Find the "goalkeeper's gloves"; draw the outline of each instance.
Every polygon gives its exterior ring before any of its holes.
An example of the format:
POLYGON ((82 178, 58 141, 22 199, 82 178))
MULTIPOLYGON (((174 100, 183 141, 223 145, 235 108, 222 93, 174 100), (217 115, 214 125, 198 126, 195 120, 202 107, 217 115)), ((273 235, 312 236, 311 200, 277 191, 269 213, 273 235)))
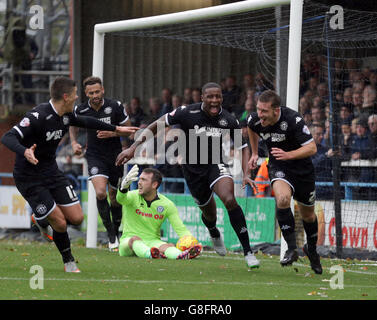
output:
POLYGON ((129 188, 132 182, 137 181, 138 179, 139 169, 137 164, 135 164, 124 178, 121 183, 120 190, 122 192, 126 192, 129 188))

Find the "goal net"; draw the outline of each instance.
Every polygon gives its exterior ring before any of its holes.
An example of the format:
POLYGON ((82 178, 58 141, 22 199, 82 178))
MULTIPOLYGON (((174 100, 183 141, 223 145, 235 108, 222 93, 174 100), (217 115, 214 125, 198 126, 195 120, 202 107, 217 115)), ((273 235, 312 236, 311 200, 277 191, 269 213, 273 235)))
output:
MULTIPOLYGON (((288 91, 292 81, 287 85, 290 18, 290 1, 250 1, 233 3, 228 12, 210 11, 216 7, 179 13, 179 23, 169 18, 154 17, 109 23, 96 26, 93 63, 93 74, 103 77, 107 95, 121 100, 127 104, 135 97, 139 97, 144 110, 148 114, 150 98, 160 96, 162 88, 169 88, 182 98, 185 88, 200 88, 205 82, 214 81, 226 86, 232 77, 239 89, 239 100, 230 100, 227 108, 241 121, 248 109, 255 110, 257 96, 265 89, 273 88, 280 93, 283 102, 290 95, 288 91), (254 3, 248 8, 244 7, 246 3, 254 3)), ((311 1, 305 1, 302 20, 301 61, 300 76, 300 92, 295 102, 313 132, 319 127, 317 134, 323 134, 322 143, 327 153, 330 148, 335 153, 316 164, 318 174, 317 185, 318 200, 316 210, 319 216, 320 228, 320 244, 327 247, 332 253, 336 245, 336 231, 335 213, 339 214, 342 224, 344 248, 362 248, 370 250, 377 250, 377 225, 376 188, 375 163, 372 158, 353 160, 340 156, 341 141, 344 124, 341 118, 344 97, 348 97, 348 87, 352 87, 352 95, 361 90, 361 81, 368 88, 373 81, 377 65, 375 13, 366 13, 343 9, 344 29, 330 28, 330 21, 334 14, 327 14, 331 8, 311 1), (363 181, 360 167, 370 171, 365 175, 369 180, 363 181), (319 105, 320 120, 316 119, 317 105, 319 105)), ((256 218, 250 222, 253 229, 258 223, 256 218)), ((335 26, 339 26, 340 20, 336 20, 335 26)))

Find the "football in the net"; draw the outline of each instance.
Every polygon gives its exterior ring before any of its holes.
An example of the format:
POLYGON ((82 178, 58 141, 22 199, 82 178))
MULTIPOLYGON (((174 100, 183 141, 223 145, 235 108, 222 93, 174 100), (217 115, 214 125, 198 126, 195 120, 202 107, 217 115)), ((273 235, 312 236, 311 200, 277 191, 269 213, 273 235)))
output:
POLYGON ((198 240, 194 237, 191 235, 187 235, 183 236, 177 241, 176 246, 179 250, 184 251, 191 247, 192 246, 198 244, 198 240))

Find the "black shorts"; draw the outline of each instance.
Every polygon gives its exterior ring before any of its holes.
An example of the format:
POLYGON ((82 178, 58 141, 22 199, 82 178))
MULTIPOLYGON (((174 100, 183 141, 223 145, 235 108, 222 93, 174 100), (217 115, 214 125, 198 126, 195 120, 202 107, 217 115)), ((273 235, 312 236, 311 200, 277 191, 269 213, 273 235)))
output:
POLYGON ((297 172, 292 172, 292 169, 283 168, 282 166, 270 165, 269 163, 268 167, 269 177, 272 185, 274 181, 278 180, 282 180, 289 184, 292 189, 293 197, 298 203, 308 206, 313 206, 315 203, 315 179, 314 170, 304 174, 300 174, 299 169, 301 168, 297 168, 297 172))
POLYGON ((79 203, 79 199, 75 192, 73 187, 69 181, 62 172, 58 171, 48 177, 34 177, 36 178, 14 176, 16 186, 20 193, 29 204, 37 220, 45 218, 53 211, 56 205, 63 206, 70 206, 79 203))
POLYGON ((187 184, 191 194, 198 206, 203 206, 208 204, 211 199, 213 195, 212 189, 216 182, 220 179, 224 177, 228 177, 233 178, 230 172, 228 165, 222 164, 200 164, 198 165, 182 165, 182 171, 187 184))
POLYGON ((87 156, 89 180, 95 177, 102 176, 108 179, 109 184, 112 188, 117 189, 119 180, 123 177, 123 166, 116 166, 112 158, 104 160, 106 159, 93 156, 87 156))

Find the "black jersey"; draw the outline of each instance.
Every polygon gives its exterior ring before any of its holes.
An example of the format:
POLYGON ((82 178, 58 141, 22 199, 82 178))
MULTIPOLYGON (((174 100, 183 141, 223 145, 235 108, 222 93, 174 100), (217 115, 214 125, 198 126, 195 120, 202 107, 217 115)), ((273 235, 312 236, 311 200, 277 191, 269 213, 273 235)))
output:
POLYGON ((216 164, 223 163, 223 151, 222 144, 227 134, 233 140, 235 148, 247 147, 247 144, 242 139, 241 129, 238 120, 226 110, 222 108, 217 116, 213 117, 209 116, 203 109, 202 103, 197 103, 186 106, 182 106, 171 112, 166 115, 166 121, 167 125, 174 125, 179 124, 181 129, 185 133, 186 145, 186 160, 185 164, 216 164), (190 158, 190 153, 193 153, 190 158))
POLYGON ((289 108, 282 106, 280 109, 280 116, 277 122, 272 126, 262 127, 260 120, 256 112, 250 114, 247 120, 248 127, 262 138, 266 144, 269 151, 269 165, 280 165, 289 170, 298 171, 301 173, 312 172, 314 168, 310 157, 302 159, 292 160, 276 160, 274 156, 271 153, 271 148, 279 148, 285 151, 290 151, 295 150, 313 141, 312 136, 301 115, 297 112, 289 108))
POLYGON ((72 113, 67 113, 60 117, 53 106, 51 101, 48 103, 42 103, 26 113, 23 119, 3 136, 2 141, 8 148, 16 152, 16 159, 14 169, 14 176, 23 177, 49 176, 55 174, 58 169, 56 161, 56 150, 62 138, 68 131, 70 125, 84 127, 96 127, 103 130, 110 130, 114 131, 114 126, 103 123, 91 118, 83 117, 79 117, 72 113), (37 165, 30 164, 24 156, 24 150, 32 146, 36 143, 36 148, 34 154, 39 161, 37 165))
MULTIPOLYGON (((88 101, 75 107, 75 113, 78 115, 89 116, 94 117, 106 123, 116 125, 123 125, 129 118, 121 102, 119 101, 108 99, 104 99, 103 106, 97 111, 91 107, 88 101)), ((97 136, 97 130, 87 129, 87 146, 86 155, 89 156, 117 155, 121 152, 122 148, 120 137, 115 137, 104 139, 99 139, 97 136)))

